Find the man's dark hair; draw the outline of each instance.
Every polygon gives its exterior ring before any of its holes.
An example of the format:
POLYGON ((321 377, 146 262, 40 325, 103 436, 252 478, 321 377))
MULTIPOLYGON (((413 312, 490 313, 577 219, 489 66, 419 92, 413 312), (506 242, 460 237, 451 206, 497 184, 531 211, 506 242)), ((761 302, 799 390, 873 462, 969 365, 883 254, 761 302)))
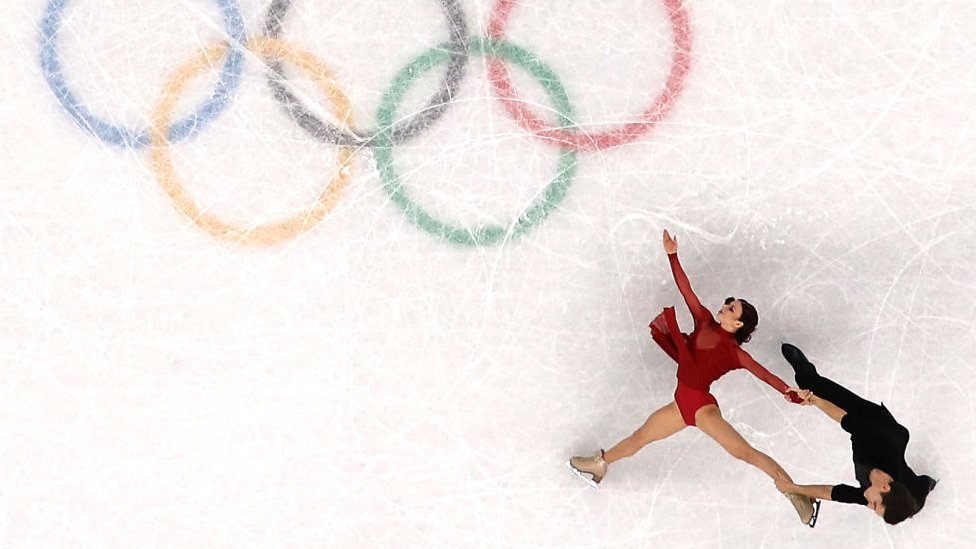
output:
POLYGON ((915 490, 912 492, 919 506, 919 511, 923 508, 929 494, 939 482, 937 480, 927 475, 919 475, 915 490))
POLYGON ((919 508, 918 503, 910 492, 907 486, 899 482, 892 481, 888 492, 881 494, 882 504, 885 508, 883 518, 886 523, 894 525, 906 519, 911 517, 918 512, 919 508))

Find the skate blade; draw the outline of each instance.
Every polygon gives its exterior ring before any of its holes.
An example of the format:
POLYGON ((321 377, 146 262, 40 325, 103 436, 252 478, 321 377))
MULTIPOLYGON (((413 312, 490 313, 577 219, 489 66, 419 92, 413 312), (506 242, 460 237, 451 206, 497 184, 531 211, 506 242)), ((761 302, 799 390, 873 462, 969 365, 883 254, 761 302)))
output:
POLYGON ((814 528, 816 524, 818 518, 821 502, 820 500, 815 499, 813 505, 813 514, 810 521, 807 525, 811 528, 814 528))
POLYGON ((598 489, 599 485, 586 473, 580 471, 573 467, 569 461, 564 462, 570 470, 594 489, 598 489))

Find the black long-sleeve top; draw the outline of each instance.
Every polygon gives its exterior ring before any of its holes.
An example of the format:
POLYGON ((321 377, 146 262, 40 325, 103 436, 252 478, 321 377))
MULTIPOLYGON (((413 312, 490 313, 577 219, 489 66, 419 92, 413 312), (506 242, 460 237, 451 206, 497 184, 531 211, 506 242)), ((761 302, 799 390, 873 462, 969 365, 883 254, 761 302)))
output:
POLYGON ((905 485, 921 506, 924 502, 933 480, 927 476, 917 476, 905 461, 905 453, 909 439, 909 431, 895 420, 882 403, 877 414, 847 413, 841 421, 841 427, 851 435, 855 476, 861 488, 843 484, 833 486, 831 492, 831 500, 840 502, 863 505, 868 505, 863 492, 870 485, 869 474, 872 469, 877 468, 889 474, 896 481, 905 485))

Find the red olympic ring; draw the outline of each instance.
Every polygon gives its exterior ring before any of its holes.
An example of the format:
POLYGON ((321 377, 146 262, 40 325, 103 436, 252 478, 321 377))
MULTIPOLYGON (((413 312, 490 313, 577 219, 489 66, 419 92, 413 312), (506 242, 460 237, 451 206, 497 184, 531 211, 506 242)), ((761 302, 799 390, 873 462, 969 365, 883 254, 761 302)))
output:
MULTIPOLYGON (((690 64, 691 39, 687 12, 681 0, 663 0, 671 21, 674 35, 672 64, 664 89, 651 105, 638 116, 638 120, 615 129, 599 133, 586 133, 551 127, 527 107, 527 103, 521 100, 502 61, 494 58, 490 59, 488 65, 490 80, 506 111, 525 129, 544 139, 554 142, 563 148, 585 151, 599 151, 632 142, 652 129, 659 121, 665 117, 683 88, 690 64)), ((503 40, 506 26, 517 0, 497 0, 490 18, 488 33, 491 38, 503 40)))

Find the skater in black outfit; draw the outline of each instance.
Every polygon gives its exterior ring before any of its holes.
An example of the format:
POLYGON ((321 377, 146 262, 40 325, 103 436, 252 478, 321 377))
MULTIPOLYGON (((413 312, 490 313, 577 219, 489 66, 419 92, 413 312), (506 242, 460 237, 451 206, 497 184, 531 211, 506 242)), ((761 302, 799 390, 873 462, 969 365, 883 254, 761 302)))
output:
POLYGON ((929 492, 935 487, 936 481, 927 475, 918 476, 907 464, 904 456, 909 437, 909 431, 897 422, 885 407, 866 400, 831 380, 821 376, 800 350, 793 345, 782 344, 782 353, 794 369, 797 384, 802 390, 806 405, 815 405, 851 435, 855 476, 859 483, 859 488, 847 485, 799 485, 784 481, 777 482, 777 487, 783 492, 792 492, 819 499, 867 506, 889 524, 896 524, 914 515, 922 508, 929 492))

